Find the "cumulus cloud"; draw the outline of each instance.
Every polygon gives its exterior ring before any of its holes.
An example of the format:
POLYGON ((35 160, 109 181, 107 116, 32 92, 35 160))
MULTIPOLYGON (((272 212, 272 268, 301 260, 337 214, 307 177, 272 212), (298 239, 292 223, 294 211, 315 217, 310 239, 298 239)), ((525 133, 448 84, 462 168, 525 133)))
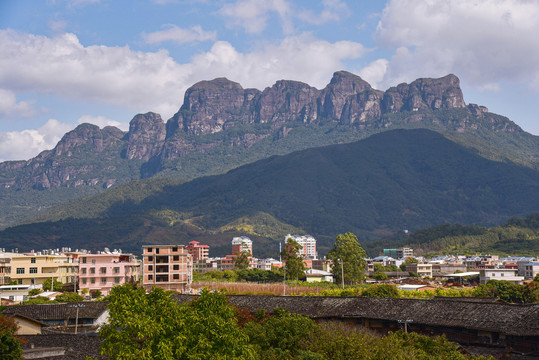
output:
POLYGON ((21 101, 17 102, 16 96, 12 91, 0 88, 0 119, 9 118, 7 119, 30 117, 35 115, 36 111, 29 102, 21 101))
POLYGON ((387 59, 379 59, 372 62, 361 70, 359 73, 360 77, 361 77, 366 81, 374 88, 378 88, 380 84, 384 79, 385 74, 386 75, 389 62, 387 59))
POLYGON ((204 31, 199 25, 191 27, 190 29, 184 29, 177 26, 168 24, 164 26, 165 30, 144 34, 143 37, 146 42, 152 44, 161 43, 167 41, 172 41, 179 44, 212 40, 215 40, 217 36, 215 31, 204 31))
POLYGON ((26 160, 35 156, 44 150, 52 149, 66 132, 72 130, 73 125, 61 123, 54 119, 49 119, 45 125, 36 130, 32 129, 28 130, 5 132, 0 132, 0 161, 13 160, 26 160))
POLYGON ((449 73, 455 73, 472 85, 486 89, 496 89, 499 81, 529 82, 533 86, 539 85, 539 37, 532 35, 539 33, 539 2, 522 0, 455 0, 449 2, 445 0, 390 0, 383 12, 377 28, 376 39, 381 45, 397 49, 390 61, 385 78, 388 85, 401 81, 409 81, 419 76, 440 76, 449 73))
POLYGON ((340 19, 349 15, 349 9, 346 3, 339 0, 323 0, 323 9, 320 14, 316 14, 310 10, 301 10, 299 13, 298 18, 306 22, 317 25, 332 21, 339 21, 340 19))
POLYGON ((103 116, 98 116, 84 115, 78 119, 77 124, 90 123, 98 126, 101 128, 108 126, 113 126, 118 128, 124 131, 129 131, 129 122, 120 122, 113 120, 107 118, 103 116))
POLYGON ((30 91, 128 107, 135 112, 156 111, 166 119, 177 111, 182 102, 185 90, 196 82, 225 76, 246 86, 262 89, 281 79, 292 79, 306 82, 319 87, 326 85, 333 71, 344 68, 343 61, 361 57, 366 51, 360 43, 348 41, 327 42, 308 35, 291 36, 278 43, 263 43, 250 52, 239 52, 229 42, 217 41, 209 51, 194 56, 188 64, 180 64, 173 60, 166 51, 148 52, 133 51, 129 47, 83 46, 75 35, 67 33, 53 38, 16 32, 9 30, 0 30, 0 53, 11 55, 0 58, 0 86, 14 91, 30 91))
POLYGON ((231 24, 242 27, 249 33, 259 33, 266 28, 267 22, 270 14, 275 13, 280 17, 284 33, 290 34, 293 30, 291 8, 290 4, 285 0, 267 0, 263 1, 255 0, 238 0, 235 2, 226 4, 220 9, 219 13, 229 19, 231 24))

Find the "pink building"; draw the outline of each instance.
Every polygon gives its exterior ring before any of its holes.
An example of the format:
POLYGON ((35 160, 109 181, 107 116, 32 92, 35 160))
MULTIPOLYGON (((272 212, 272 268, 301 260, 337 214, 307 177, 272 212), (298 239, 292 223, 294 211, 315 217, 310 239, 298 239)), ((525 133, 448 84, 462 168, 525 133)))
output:
POLYGON ((186 245, 186 250, 187 250, 190 255, 191 253, 193 263, 194 263, 200 260, 204 260, 208 259, 209 255, 209 245, 200 245, 200 243, 196 241, 191 241, 187 247, 186 245))
POLYGON ((79 256, 79 279, 78 284, 80 290, 87 289, 91 292, 98 290, 104 295, 108 295, 112 287, 126 283, 135 283, 139 281, 140 276, 139 274, 140 264, 133 255, 129 254, 111 253, 101 253, 99 254, 83 254, 79 256))

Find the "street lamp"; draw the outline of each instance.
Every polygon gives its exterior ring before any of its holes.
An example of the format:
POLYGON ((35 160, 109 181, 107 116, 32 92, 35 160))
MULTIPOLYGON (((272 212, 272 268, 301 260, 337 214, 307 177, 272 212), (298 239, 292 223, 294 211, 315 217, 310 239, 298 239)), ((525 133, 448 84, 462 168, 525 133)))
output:
POLYGON ((79 309, 85 306, 82 304, 78 303, 80 304, 74 304, 71 306, 76 308, 76 313, 75 330, 75 335, 77 334, 78 328, 78 321, 79 309))
POLYGON ((337 261, 339 261, 341 265, 342 277, 341 275, 342 284, 342 288, 344 291, 344 269, 343 265, 344 261, 341 259, 337 259, 337 261))
POLYGON ((409 332, 407 331, 408 327, 408 323, 412 323, 414 321, 411 319, 408 319, 404 320, 398 320, 399 323, 404 323, 405 327, 405 333, 409 332))

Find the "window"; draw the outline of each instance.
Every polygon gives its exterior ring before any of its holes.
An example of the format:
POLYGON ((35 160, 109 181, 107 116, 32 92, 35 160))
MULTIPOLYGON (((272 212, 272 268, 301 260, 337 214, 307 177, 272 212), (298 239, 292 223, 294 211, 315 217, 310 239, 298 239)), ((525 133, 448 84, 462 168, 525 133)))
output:
POLYGON ((173 252, 177 252, 178 250, 178 248, 177 247, 173 247, 172 250, 173 252))
POLYGON ((504 273, 501 273, 502 278, 504 275, 504 273))
POLYGON ((114 281, 115 284, 119 284, 120 282, 120 277, 116 277, 115 276, 114 281))
POLYGON ((155 253, 158 254, 159 254, 159 248, 156 248, 155 253))
POLYGON ((87 273, 87 269, 86 268, 82 268, 81 271, 82 274, 86 274, 87 273))
POLYGON ((90 269, 90 274, 95 274, 95 269, 96 268, 92 267, 90 269))
POLYGON ((114 267, 114 274, 119 274, 120 272, 120 268, 118 267, 114 267))
POLYGON ((102 274, 106 274, 106 267, 100 267, 100 273, 102 274))
POLYGON ((96 259, 92 259, 92 264, 95 264, 96 263, 96 259))
POLYGON ((31 263, 34 264, 36 263, 36 258, 31 258, 31 263))
POLYGON ((179 270, 179 265, 173 265, 173 270, 179 270))
POLYGON ((173 256, 173 261, 179 261, 179 257, 180 256, 177 255, 173 256))
POLYGON ((147 252, 150 253, 153 251, 153 248, 149 247, 148 249, 147 247, 147 252))
POLYGON ((38 273, 37 268, 38 267, 32 267, 29 269, 29 273, 32 274, 36 274, 38 273))
POLYGON ((90 280, 91 284, 95 284, 95 278, 91 278, 90 280))
POLYGON ((173 274, 173 279, 175 280, 179 280, 179 274, 173 274))
POLYGON ((85 257, 82 258, 82 263, 85 263, 83 264, 87 263, 87 258, 85 257))
POLYGON ((148 271, 153 271, 153 265, 149 265, 148 267, 148 271))
POLYGON ((151 281, 153 280, 153 275, 148 275, 148 280, 151 281))
POLYGON ((17 283, 18 285, 22 285, 22 279, 18 279, 17 283))
POLYGON ((82 279, 82 284, 85 284, 83 285, 87 284, 87 279, 85 278, 82 279))
POLYGON ((149 256, 148 259, 149 262, 153 262, 153 256, 149 256))
POLYGON ((101 283, 104 284, 107 282, 107 278, 106 277, 102 277, 101 279, 101 283))
POLYGON ((16 271, 17 274, 24 274, 25 272, 25 268, 17 268, 16 271))

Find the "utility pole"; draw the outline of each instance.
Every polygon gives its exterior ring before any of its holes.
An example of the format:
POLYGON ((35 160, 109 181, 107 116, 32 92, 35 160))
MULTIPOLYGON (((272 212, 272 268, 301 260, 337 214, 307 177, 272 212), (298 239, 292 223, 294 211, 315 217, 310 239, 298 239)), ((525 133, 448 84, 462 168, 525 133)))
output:
POLYGON ((344 270, 343 263, 344 263, 342 259, 338 259, 339 262, 340 260, 341 266, 342 276, 341 281, 342 279, 342 288, 344 291, 344 270))

